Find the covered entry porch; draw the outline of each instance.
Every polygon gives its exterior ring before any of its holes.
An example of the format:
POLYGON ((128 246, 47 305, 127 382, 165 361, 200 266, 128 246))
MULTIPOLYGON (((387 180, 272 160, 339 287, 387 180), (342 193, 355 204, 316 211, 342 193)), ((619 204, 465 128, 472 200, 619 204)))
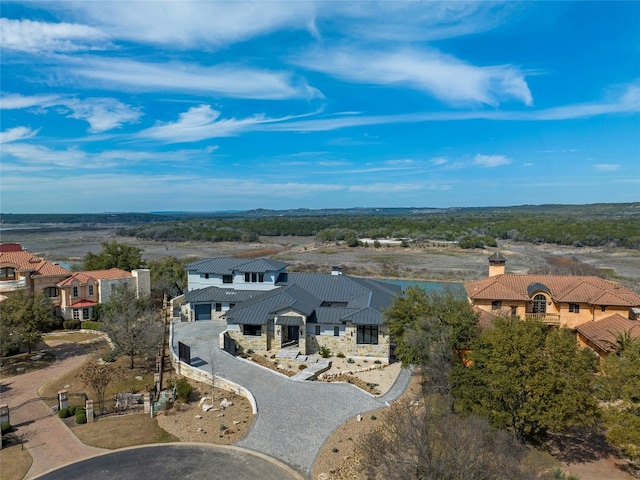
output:
POLYGON ((275 323, 274 347, 280 349, 294 346, 298 346, 301 353, 306 353, 305 330, 305 320, 303 316, 290 314, 288 315, 282 315, 275 317, 275 323))

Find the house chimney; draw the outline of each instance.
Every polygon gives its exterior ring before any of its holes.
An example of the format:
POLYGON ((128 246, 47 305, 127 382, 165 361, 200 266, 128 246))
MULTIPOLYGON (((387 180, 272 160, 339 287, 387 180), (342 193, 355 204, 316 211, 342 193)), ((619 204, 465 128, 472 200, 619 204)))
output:
POLYGON ((342 270, 341 266, 334 265, 334 266, 330 267, 332 268, 331 275, 342 275, 342 270))
POLYGON ((489 277, 491 277, 499 275, 503 275, 505 272, 506 258, 498 252, 497 252, 489 257, 489 277))

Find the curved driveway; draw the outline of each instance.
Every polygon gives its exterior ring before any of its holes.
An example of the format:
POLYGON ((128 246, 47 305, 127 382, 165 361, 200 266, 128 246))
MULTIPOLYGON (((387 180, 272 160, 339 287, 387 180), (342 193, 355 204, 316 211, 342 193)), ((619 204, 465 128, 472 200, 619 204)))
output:
POLYGON ((236 445, 269 455, 290 465, 305 475, 310 476, 316 456, 332 432, 339 426, 354 416, 383 407, 400 396, 408 385, 411 373, 403 368, 392 389, 382 397, 375 397, 349 384, 306 381, 294 381, 285 376, 230 355, 219 348, 218 336, 226 327, 224 322, 214 320, 174 324, 173 349, 177 352, 177 341, 190 345, 192 364, 199 360, 200 368, 211 373, 211 361, 216 375, 233 381, 249 389, 256 399, 258 414, 249 434, 236 445))

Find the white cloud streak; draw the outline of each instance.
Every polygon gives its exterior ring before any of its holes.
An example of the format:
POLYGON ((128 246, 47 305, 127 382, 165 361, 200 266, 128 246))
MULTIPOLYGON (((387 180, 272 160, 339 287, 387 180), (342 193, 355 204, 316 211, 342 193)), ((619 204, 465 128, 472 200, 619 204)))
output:
POLYGON ((17 20, 5 18, 0 18, 0 42, 4 50, 34 53, 41 52, 74 52, 82 50, 101 49, 107 46, 107 36, 100 30, 86 25, 66 23, 51 23, 28 20, 17 20))
POLYGON ((510 159, 503 155, 487 155, 477 154, 474 159, 472 163, 474 165, 486 168, 492 168, 500 166, 507 165, 511 163, 510 159))
POLYGON ((343 79, 364 84, 406 87, 427 93, 446 103, 453 104, 483 104, 496 106, 505 101, 514 100, 529 106, 534 102, 523 74, 514 66, 502 66, 480 67, 471 65, 455 58, 435 51, 425 52, 407 49, 389 52, 360 51, 352 48, 316 50, 298 57, 294 60, 296 64, 343 79))
POLYGON ((113 98, 89 98, 81 100, 75 97, 55 96, 25 96, 12 94, 0 97, 0 108, 5 109, 19 109, 32 108, 49 109, 54 107, 61 108, 67 117, 83 120, 89 123, 91 133, 98 133, 120 127, 125 124, 137 122, 142 115, 140 109, 126 105, 113 98))
POLYGON ((58 71, 61 76, 85 78, 100 84, 132 91, 172 91, 205 93, 234 98, 277 100, 293 98, 307 98, 322 97, 321 93, 300 79, 295 79, 291 73, 271 71, 251 68, 241 65, 227 64, 208 67, 180 62, 160 63, 146 63, 130 60, 94 58, 85 58, 80 61, 69 60, 69 65, 58 71))
POLYGON ((37 130, 33 130, 28 127, 21 126, 8 129, 0 133, 0 144, 4 144, 7 143, 26 139, 34 137, 38 133, 39 129, 37 130))

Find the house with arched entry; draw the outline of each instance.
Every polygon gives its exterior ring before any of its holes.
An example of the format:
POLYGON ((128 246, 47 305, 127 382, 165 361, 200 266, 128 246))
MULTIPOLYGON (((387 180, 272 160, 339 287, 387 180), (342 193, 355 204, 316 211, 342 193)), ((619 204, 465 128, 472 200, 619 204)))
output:
POLYGON ((597 339, 602 326, 619 329, 622 324, 630 328, 640 323, 640 295, 633 291, 617 283, 593 276, 534 274, 510 274, 505 272, 507 259, 498 252, 489 257, 489 278, 466 283, 465 288, 469 299, 473 306, 483 312, 489 314, 525 318, 536 318, 549 325, 581 330, 585 331, 583 345, 591 346, 586 338, 597 339))
POLYGON ((391 355, 388 327, 384 323, 383 313, 402 292, 400 287, 377 281, 343 275, 340 267, 333 267, 331 273, 288 273, 284 262, 267 259, 210 258, 187 264, 188 285, 182 310, 186 318, 193 321, 224 319, 227 324, 226 336, 242 349, 262 350, 277 353, 284 348, 292 347, 304 355, 317 353, 323 346, 335 353, 359 357, 373 357, 388 361, 391 355))

